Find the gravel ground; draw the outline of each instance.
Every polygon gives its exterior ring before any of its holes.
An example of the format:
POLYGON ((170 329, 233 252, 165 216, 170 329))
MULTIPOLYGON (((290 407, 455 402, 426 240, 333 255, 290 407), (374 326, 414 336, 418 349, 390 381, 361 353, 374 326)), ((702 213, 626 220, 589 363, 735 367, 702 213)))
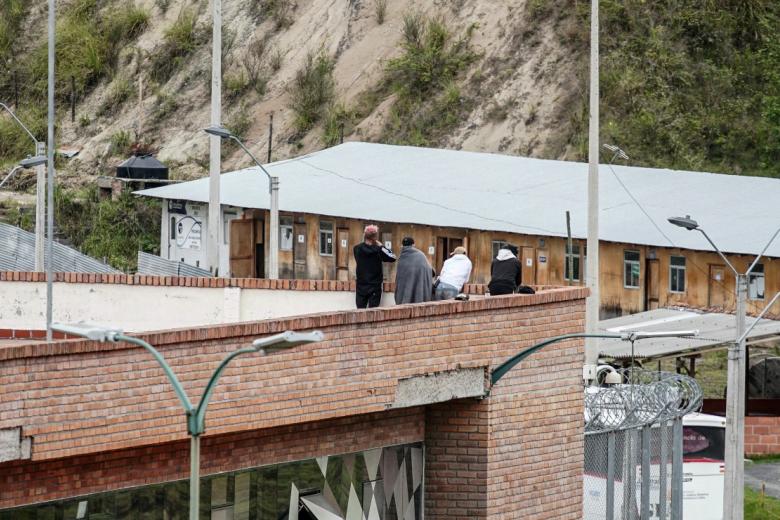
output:
POLYGON ((766 463, 745 463, 745 484, 755 490, 760 491, 763 482, 766 487, 766 494, 776 498, 780 498, 780 462, 766 463))

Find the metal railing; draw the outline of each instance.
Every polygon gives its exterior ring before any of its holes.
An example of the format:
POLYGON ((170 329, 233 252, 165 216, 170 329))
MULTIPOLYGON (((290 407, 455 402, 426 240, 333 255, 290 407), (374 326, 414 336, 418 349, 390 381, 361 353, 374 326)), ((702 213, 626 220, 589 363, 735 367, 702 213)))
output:
POLYGON ((137 273, 142 274, 166 276, 213 277, 209 271, 181 262, 165 259, 156 255, 149 254, 138 250, 138 264, 137 273))
POLYGON ((642 520, 647 519, 682 520, 683 475, 682 471, 683 451, 683 416, 700 408, 702 401, 702 391, 694 379, 683 375, 634 369, 618 370, 625 383, 601 387, 588 387, 585 392, 585 468, 583 482, 583 517, 587 520, 642 520))

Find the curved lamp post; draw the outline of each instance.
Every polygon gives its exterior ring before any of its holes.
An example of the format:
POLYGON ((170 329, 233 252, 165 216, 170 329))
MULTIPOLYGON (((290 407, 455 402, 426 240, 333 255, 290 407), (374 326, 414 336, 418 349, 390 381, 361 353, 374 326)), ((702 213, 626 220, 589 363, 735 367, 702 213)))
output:
POLYGON ((255 340, 250 347, 242 348, 231 353, 225 357, 212 374, 197 405, 193 405, 176 375, 158 350, 144 340, 124 335, 121 330, 101 327, 83 323, 77 324, 52 324, 52 329, 63 333, 101 342, 127 342, 144 348, 153 356, 162 369, 169 381, 186 414, 187 430, 191 440, 190 503, 190 520, 199 520, 199 498, 200 436, 205 432, 205 414, 214 389, 221 375, 229 363, 235 358, 244 354, 256 353, 266 355, 281 351, 298 345, 322 341, 324 334, 319 331, 304 333, 288 331, 265 338, 255 340))
POLYGON ((237 143, 243 150, 263 172, 267 176, 269 184, 270 202, 269 243, 269 252, 268 279, 278 279, 278 251, 279 229, 278 201, 279 183, 278 177, 271 176, 270 174, 236 135, 226 128, 221 126, 211 126, 204 129, 207 134, 218 137, 222 139, 231 139, 237 143))
POLYGON ((725 462, 724 520, 741 520, 744 514, 744 423, 745 411, 746 337, 752 328, 775 302, 780 294, 776 295, 764 309, 750 328, 746 330, 746 303, 749 276, 765 252, 780 232, 780 228, 775 232, 762 251, 758 254, 745 273, 741 274, 715 244, 694 219, 687 215, 683 217, 671 217, 666 219, 672 224, 690 231, 696 230, 702 234, 735 276, 736 282, 736 340, 728 347, 728 371, 727 382, 725 462))
MULTIPOLYGON (((0 182, 0 187, 2 187, 17 171, 21 169, 34 167, 39 166, 45 164, 48 160, 46 156, 39 155, 34 157, 29 157, 19 162, 0 182)), ((36 256, 38 252, 36 241, 36 256)), ((36 264, 36 271, 39 270, 36 264)))
MULTIPOLYGON (((43 167, 46 161, 42 161, 28 166, 23 165, 23 167, 37 167, 36 174, 36 208, 35 231, 35 271, 44 271, 44 237, 45 203, 44 197, 45 193, 45 168, 43 167)), ((27 134, 34 141, 36 157, 45 157, 46 151, 45 143, 38 140, 7 105, 0 103, 0 107, 7 111, 16 122, 27 134)))
POLYGON ((618 339, 632 342, 632 359, 633 357, 633 343, 638 340, 642 339, 666 337, 694 337, 698 335, 699 330, 690 330, 686 331, 672 331, 668 332, 664 331, 655 332, 629 331, 618 333, 598 333, 594 334, 586 333, 577 333, 558 336, 548 339, 533 346, 519 352, 491 371, 491 385, 495 385, 500 379, 516 365, 531 355, 551 344, 570 339, 581 338, 595 338, 618 339))

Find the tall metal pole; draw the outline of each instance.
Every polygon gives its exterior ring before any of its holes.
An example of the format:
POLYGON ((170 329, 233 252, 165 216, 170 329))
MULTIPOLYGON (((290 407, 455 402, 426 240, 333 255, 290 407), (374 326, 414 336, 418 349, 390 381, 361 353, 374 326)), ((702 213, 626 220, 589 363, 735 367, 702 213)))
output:
POLYGON ((189 520, 199 520, 200 484, 199 472, 200 460, 200 435, 195 435, 191 434, 191 447, 190 460, 191 464, 190 475, 190 493, 189 516, 189 520))
MULTIPOLYGON (((44 238, 45 234, 45 212, 46 204, 45 199, 46 187, 46 165, 42 164, 36 167, 36 204, 35 227, 35 272, 43 272, 45 268, 44 238)), ((46 145, 42 142, 36 142, 36 155, 44 155, 46 152, 46 145)))
POLYGON ((55 37, 55 0, 48 0, 48 106, 47 165, 48 174, 47 183, 47 240, 46 249, 48 260, 46 264, 46 275, 47 285, 46 296, 47 300, 46 307, 46 336, 48 342, 52 340, 53 268, 53 234, 54 212, 54 177, 55 173, 54 162, 55 143, 54 138, 54 120, 55 116, 54 99, 55 37))
POLYGON ((570 213, 567 209, 566 214, 567 238, 567 243, 568 257, 567 261, 569 276, 567 284, 572 286, 574 279, 573 266, 574 262, 573 251, 573 244, 571 232, 570 217, 570 213))
MULTIPOLYGON (((586 332, 593 334, 597 331, 600 305, 599 282, 599 190, 598 176, 599 156, 599 25, 598 17, 599 7, 598 0, 591 0, 590 64, 589 153, 588 190, 587 266, 587 287, 591 290, 586 302, 586 332)), ((586 338, 585 347, 585 369, 583 375, 586 379, 594 379, 598 353, 598 342, 592 338, 586 338)))
POLYGON ((736 334, 737 340, 728 347, 728 376, 726 410, 726 422, 724 512, 724 518, 728 520, 742 520, 744 513, 744 436, 745 390, 745 339, 742 337, 746 326, 746 305, 748 278, 748 274, 736 274, 736 334))
MULTIPOLYGON (((210 270, 215 276, 219 276, 220 252, 220 233, 221 223, 220 190, 221 150, 221 137, 210 135, 209 174, 209 194, 207 259, 210 270)), ((221 126, 221 22, 222 18, 221 7, 221 0, 212 0, 213 12, 212 53, 211 115, 211 126, 221 126)))
POLYGON ((279 249, 278 245, 279 235, 279 204, 278 200, 279 190, 279 181, 278 177, 271 177, 270 182, 270 189, 271 201, 269 231, 269 256, 268 279, 278 279, 279 275, 278 268, 278 253, 279 249))

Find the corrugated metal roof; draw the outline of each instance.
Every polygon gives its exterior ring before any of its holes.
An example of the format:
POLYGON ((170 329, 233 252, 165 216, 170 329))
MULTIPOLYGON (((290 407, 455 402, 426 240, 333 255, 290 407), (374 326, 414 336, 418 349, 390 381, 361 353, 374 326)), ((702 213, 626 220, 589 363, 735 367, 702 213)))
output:
MULTIPOLYGON (((699 335, 694 338, 652 338, 635 341, 635 357, 641 359, 663 358, 698 351, 710 350, 721 347, 735 339, 735 316, 730 314, 671 309, 658 309, 601 321, 598 327, 603 331, 615 332, 634 331, 656 331, 699 330, 699 335)), ((608 358, 628 358, 631 354, 631 343, 625 341, 598 339, 600 356, 608 358)), ((763 319, 752 330, 747 340, 748 344, 770 337, 780 338, 780 321, 763 319)), ((747 317, 748 328, 756 318, 747 317)))
MULTIPOLYGON (((280 178, 280 210, 386 222, 409 223, 565 237, 565 211, 571 211, 573 237, 585 239, 587 224, 587 164, 494 154, 352 142, 266 166, 271 174, 280 178)), ((657 246, 670 246, 704 250, 711 249, 701 234, 674 227, 666 221, 666 217, 691 214, 725 252, 757 254, 780 223, 776 207, 780 198, 780 180, 776 179, 620 166, 600 166, 600 235, 602 240, 657 246), (628 192, 642 204, 648 215, 643 212, 628 192)), ((251 168, 221 175, 221 203, 238 207, 267 209, 270 204, 267 179, 259 169, 251 168)), ((142 196, 208 202, 208 178, 138 192, 142 196)), ((766 253, 780 258, 780 239, 766 253)))
MULTIPOLYGON (((0 223, 0 270, 17 271, 33 271, 35 255, 35 235, 12 225, 0 223)), ((110 266, 64 245, 53 242, 54 263, 53 270, 59 272, 102 273, 122 273, 110 266)), ((45 251, 45 264, 48 265, 48 256, 45 251)))
POLYGON ((137 260, 137 273, 162 276, 180 276, 203 277, 212 277, 212 272, 178 261, 165 259, 155 255, 146 253, 142 251, 138 251, 137 260))

